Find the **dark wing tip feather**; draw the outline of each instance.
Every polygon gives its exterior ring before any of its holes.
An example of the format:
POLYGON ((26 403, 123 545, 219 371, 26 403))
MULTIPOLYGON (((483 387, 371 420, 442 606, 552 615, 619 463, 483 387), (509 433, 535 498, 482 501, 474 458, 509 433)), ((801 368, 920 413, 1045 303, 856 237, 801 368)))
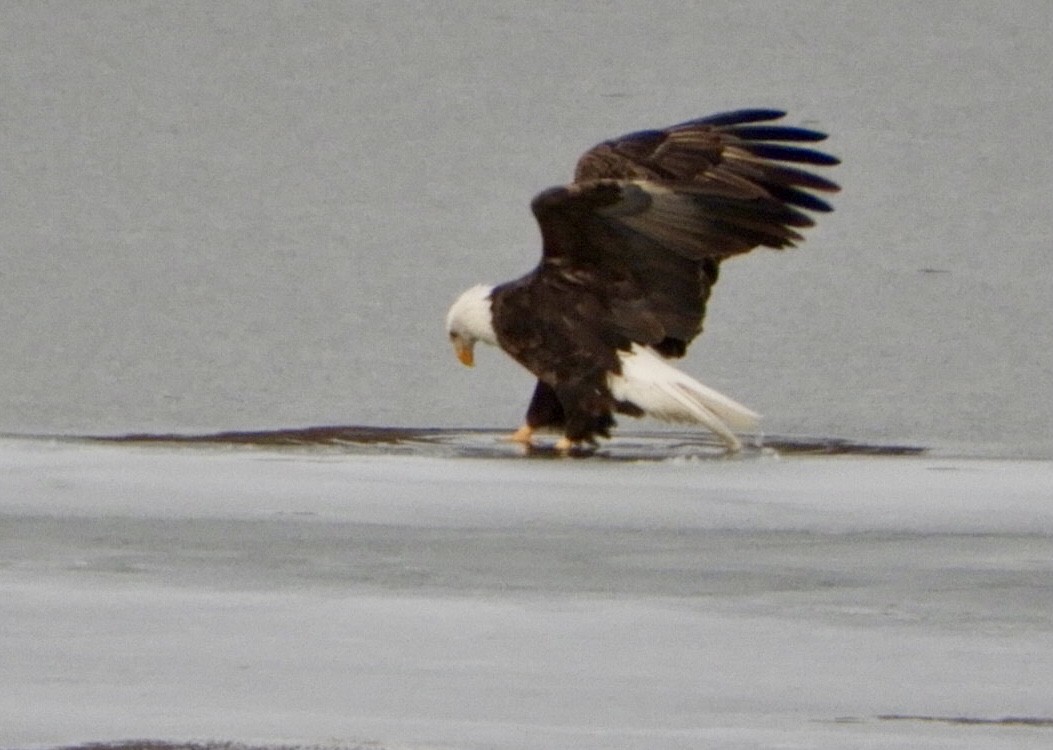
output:
POLYGON ((721 127, 780 119, 786 115, 785 111, 776 109, 764 108, 749 108, 719 113, 683 122, 673 126, 670 130, 700 126, 721 127))
POLYGON ((769 183, 776 183, 826 192, 837 192, 841 189, 838 184, 826 178, 804 170, 780 164, 766 164, 763 169, 763 173, 769 183))
POLYGON ((826 201, 800 189, 781 185, 767 186, 767 191, 775 198, 788 204, 814 211, 826 213, 833 211, 832 205, 826 201))
POLYGON ((832 166, 841 163, 838 158, 820 151, 766 142, 745 142, 739 145, 744 150, 757 157, 779 161, 785 161, 823 166, 832 166))
POLYGON ((816 142, 823 141, 828 137, 826 133, 805 128, 782 126, 751 126, 729 127, 723 131, 743 140, 796 142, 816 142))

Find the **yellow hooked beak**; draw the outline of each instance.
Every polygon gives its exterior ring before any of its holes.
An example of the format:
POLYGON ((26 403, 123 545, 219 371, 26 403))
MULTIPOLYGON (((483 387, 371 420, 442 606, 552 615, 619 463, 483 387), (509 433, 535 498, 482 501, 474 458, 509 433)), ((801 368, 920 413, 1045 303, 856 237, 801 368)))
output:
POLYGON ((452 336, 452 341, 456 355, 460 362, 466 366, 470 367, 474 366, 474 351, 473 342, 470 342, 459 336, 452 336))

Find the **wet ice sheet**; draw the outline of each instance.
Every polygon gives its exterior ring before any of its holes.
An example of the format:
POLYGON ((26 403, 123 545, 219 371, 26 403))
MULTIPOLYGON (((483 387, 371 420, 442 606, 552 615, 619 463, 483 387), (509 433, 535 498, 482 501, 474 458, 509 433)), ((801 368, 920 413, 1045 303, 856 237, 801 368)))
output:
POLYGON ((1053 688, 1053 516, 1051 463, 925 458, 774 458, 661 462, 460 460, 308 450, 114 446, 8 440, 0 443, 0 583, 4 623, 0 747, 140 737, 423 747, 1046 747, 1053 688))

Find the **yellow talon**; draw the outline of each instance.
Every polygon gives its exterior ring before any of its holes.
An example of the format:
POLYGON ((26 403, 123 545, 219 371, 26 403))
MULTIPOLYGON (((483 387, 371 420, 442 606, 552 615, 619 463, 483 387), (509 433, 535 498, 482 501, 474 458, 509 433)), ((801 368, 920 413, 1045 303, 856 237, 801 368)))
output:
POLYGON ((576 445, 576 443, 565 436, 562 436, 557 442, 554 447, 556 451, 562 454, 568 454, 573 450, 576 445))
POLYGON ((535 430, 527 424, 524 424, 513 433, 502 439, 508 442, 519 443, 526 446, 530 446, 532 443, 532 437, 535 430))

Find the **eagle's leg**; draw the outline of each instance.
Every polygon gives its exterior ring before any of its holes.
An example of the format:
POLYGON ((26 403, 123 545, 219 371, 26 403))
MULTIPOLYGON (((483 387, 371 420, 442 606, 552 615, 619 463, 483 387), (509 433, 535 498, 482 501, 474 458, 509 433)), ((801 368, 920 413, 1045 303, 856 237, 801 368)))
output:
POLYGON ((534 433, 541 429, 557 428, 563 425, 564 419, 562 406, 554 390, 548 385, 538 379, 523 425, 511 434, 503 438, 506 442, 518 443, 526 447, 532 446, 532 440, 534 433))

